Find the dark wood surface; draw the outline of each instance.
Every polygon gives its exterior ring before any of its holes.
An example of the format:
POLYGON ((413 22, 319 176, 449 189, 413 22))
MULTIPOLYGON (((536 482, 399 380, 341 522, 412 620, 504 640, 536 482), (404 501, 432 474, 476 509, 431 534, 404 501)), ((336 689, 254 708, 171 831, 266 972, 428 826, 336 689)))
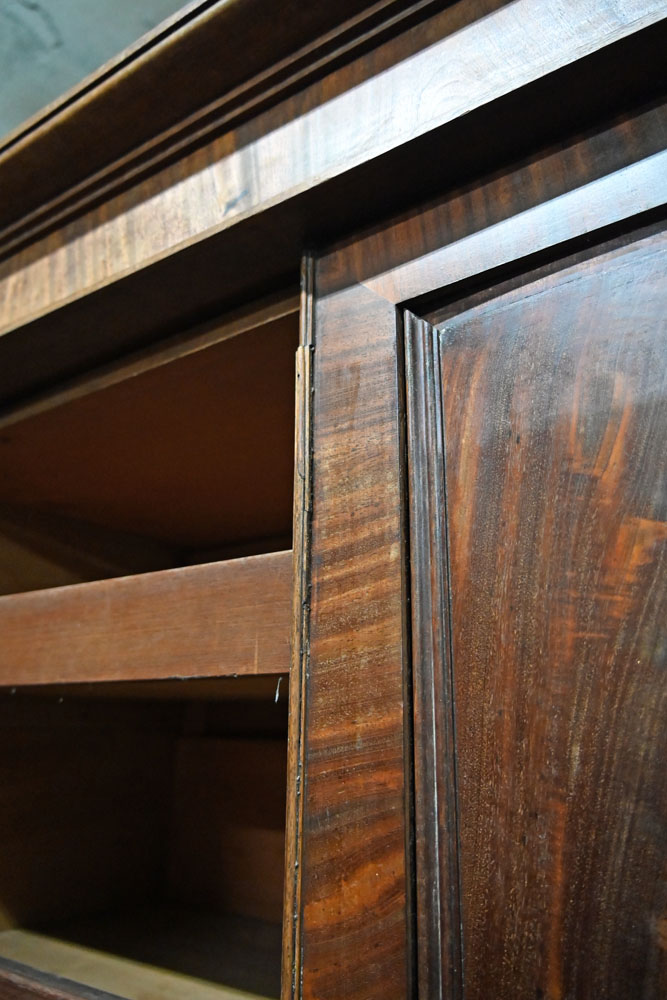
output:
POLYGON ((437 0, 344 0, 336 5, 254 0, 232 3, 198 0, 171 17, 0 141, 0 173, 5 196, 0 211, 0 242, 5 246, 24 240, 103 196, 198 144, 271 105, 325 73, 342 60, 353 58, 355 51, 405 27, 415 17, 437 7, 437 0), (157 87, 162 100, 153 100, 157 87))
MULTIPOLYGON (((419 745, 414 759, 413 735, 422 740, 427 701, 414 716, 409 597, 411 589, 401 354, 397 304, 439 321, 430 310, 453 301, 541 266, 602 240, 617 241, 603 252, 622 253, 631 226, 653 225, 664 201, 664 120, 653 105, 638 113, 639 102, 655 98, 664 69, 664 3, 634 1, 622 6, 581 1, 548 11, 529 1, 471 0, 449 8, 270 108, 97 203, 3 261, 1 280, 0 397, 6 402, 209 318, 255 292, 290 285, 302 247, 343 236, 352 225, 375 222, 374 231, 317 260, 312 352, 301 352, 302 371, 312 360, 312 505, 300 490, 300 517, 296 563, 301 575, 294 625, 300 674, 296 698, 300 732, 290 763, 302 791, 291 813, 287 868, 292 887, 286 997, 401 1000, 434 978, 417 938, 434 947, 434 922, 452 914, 440 897, 423 906, 424 890, 439 861, 414 844, 413 810, 432 824, 442 816, 428 801, 429 748, 419 745), (405 213, 387 226, 376 222, 397 209, 405 213), (410 207, 428 196, 437 200, 419 211, 410 207)), ((619 797, 635 781, 639 760, 631 755, 613 775, 619 797)), ((554 974, 542 991, 549 1000, 565 997, 566 978, 554 974)), ((594 927, 592 946, 601 949, 616 933, 608 924, 594 927)), ((570 695, 531 680, 562 708, 570 695)), ((430 790, 451 789, 448 760, 430 790)), ((457 977, 448 940, 438 960, 457 977)), ((626 836, 629 859, 638 843, 657 844, 649 824, 649 841, 626 836)), ((447 652, 431 662, 433 694, 447 652)), ((550 829, 536 824, 532 843, 549 843, 550 829)), ((561 868, 552 867, 554 884, 564 888, 565 847, 561 868)), ((443 685, 440 723, 453 714, 443 685)), ((545 819, 565 820, 552 796, 545 819)), ((641 703, 637 732, 656 710, 641 703)), ((548 723, 560 733, 563 711, 548 723)), ((627 719, 617 686, 618 718, 627 719)), ((507 906, 501 933, 511 934, 507 906)), ((576 848, 589 865, 588 843, 576 848)), ((544 960, 561 969, 547 947, 544 960)), ((604 803, 591 813, 605 821, 604 803)), ((663 924, 649 925, 657 939, 663 924)))
POLYGON ((401 435, 395 309, 357 285, 342 295, 318 298, 315 284, 313 380, 312 555, 306 672, 301 869, 301 982, 295 988, 302 997, 397 1000, 411 993, 409 866, 405 851, 409 835, 409 801, 405 766, 409 750, 404 683, 404 638, 403 509, 398 475, 401 435))
POLYGON ((661 874, 667 856, 666 687, 664 681, 664 630, 667 619, 667 497, 666 492, 667 416, 666 239, 660 234, 547 275, 467 308, 442 323, 441 347, 452 595, 452 650, 455 691, 466 997, 661 997, 667 984, 662 932, 667 893, 661 874))
POLYGON ((587 0, 568 5, 567 20, 541 13, 537 32, 531 6, 521 17, 499 0, 472 0, 451 7, 334 72, 296 95, 86 212, 3 262, 1 283, 0 398, 7 400, 71 376, 238 304, 246 297, 297 281, 299 256, 305 244, 328 240, 470 177, 566 128, 592 126, 598 113, 636 98, 661 80, 664 43, 661 3, 636 3, 608 18, 587 0), (450 86, 438 73, 442 65, 457 66, 456 86, 450 86), (498 136, 492 145, 481 140, 491 129, 498 136), (151 302, 150 310, 136 310, 138 301, 151 302))
MULTIPOLYGON (((184 904, 215 912, 228 912, 270 923, 279 928, 282 924, 285 841, 286 774, 287 759, 285 739, 234 739, 196 735, 183 737, 176 741, 168 877, 170 896, 184 904)), ((280 977, 280 951, 271 971, 271 982, 277 994, 280 977)))
POLYGON ((292 580, 292 555, 289 551, 34 592, 0 597, 0 685, 45 684, 270 673, 289 675, 292 580))
POLYGON ((254 699, 225 704, 225 685, 207 695, 181 682, 180 695, 163 698, 154 684, 152 697, 113 696, 81 691, 73 695, 67 686, 49 692, 3 691, 0 700, 0 774, 3 807, 0 816, 0 955, 129 997, 228 998, 222 984, 271 997, 279 992, 284 838, 286 748, 286 711, 274 698, 275 680, 269 692, 259 683, 257 697, 275 720, 267 726, 259 723, 254 699), (245 716, 255 718, 250 730, 243 724, 234 739, 234 721, 245 716))
POLYGON ((420 995, 433 1000, 460 1000, 463 996, 463 966, 455 730, 449 597, 450 583, 448 556, 447 505, 445 490, 445 449, 438 335, 431 325, 406 310, 404 316, 407 458, 406 481, 409 509, 411 674, 414 729, 414 818, 418 979, 420 995))
POLYGON ((418 301, 438 290, 446 272, 448 298, 457 299, 476 281, 488 284, 487 272, 502 268, 523 270, 522 258, 554 255, 553 247, 579 239, 584 245, 588 235, 603 227, 623 229, 636 214, 660 211, 667 200, 666 160, 667 128, 667 104, 657 99, 626 113, 601 121, 595 130, 572 134, 565 140, 532 151, 526 159, 481 176, 478 181, 457 186, 421 209, 396 216, 383 226, 372 228, 355 240, 347 240, 328 256, 321 286, 332 293, 353 277, 380 296, 397 304, 418 301))
MULTIPOLYGON (((410 212, 343 244, 318 261, 315 335, 313 585, 306 736, 306 801, 302 874, 303 996, 351 995, 361 978, 359 966, 372 970, 377 941, 372 937, 377 924, 353 939, 343 935, 352 924, 352 900, 371 912, 375 907, 369 887, 360 892, 335 880, 334 858, 339 871, 350 872, 350 846, 354 841, 341 831, 343 808, 337 801, 333 762, 339 745, 350 763, 356 761, 356 751, 340 721, 349 715, 357 725, 370 717, 369 700, 393 670, 394 661, 384 654, 380 665, 366 655, 365 629, 374 626, 376 640, 388 634, 382 607, 375 606, 373 598, 375 578, 369 572, 362 583, 353 573, 371 565, 369 553, 383 525, 378 516, 401 491, 400 442, 392 476, 376 460, 374 430, 391 398, 385 358, 380 361, 381 343, 393 352, 394 370, 399 371, 397 346, 390 341, 399 334, 395 308, 406 304, 434 323, 463 311, 462 298, 479 293, 481 302, 489 287, 499 296, 503 280, 515 280, 517 304, 533 277, 559 274, 563 258, 572 253, 572 264, 595 270, 594 260, 608 254, 608 261, 631 259, 635 243, 640 253, 643 240, 654 240, 665 199, 664 182, 659 156, 665 137, 663 112, 655 106, 603 123, 591 134, 572 136, 569 142, 533 153, 527 160, 452 192, 421 211, 410 212), (356 609, 357 586, 367 591, 367 616, 360 625, 356 609), (328 864, 319 871, 311 852, 326 843, 328 864), (344 924, 332 903, 337 901, 337 892, 345 893, 348 903, 344 924), (321 914, 328 921, 326 946, 319 941, 326 933, 313 919, 321 914), (368 507, 363 491, 354 492, 361 478, 374 498, 368 507), (365 361, 378 351, 372 377, 365 374, 365 361), (344 668, 353 662, 354 677, 339 683, 344 668), (330 513, 319 522, 318 503, 330 513), (317 605, 318 587, 329 599, 317 605), (339 366, 329 368, 329 359, 338 356, 339 366), (339 934, 349 947, 338 948, 339 934), (339 441, 349 443, 345 457, 339 441), (332 993, 326 994, 325 974, 332 993)), ((654 605, 645 620, 626 607, 632 627, 620 620, 607 622, 610 634, 597 636, 594 626, 589 633, 578 635, 575 623, 570 647, 564 646, 545 676, 536 666, 526 666, 536 697, 533 731, 527 721, 509 730, 531 692, 518 684, 506 692, 500 684, 486 692, 474 687, 468 698, 478 698, 476 715, 471 701, 464 712, 458 706, 459 686, 466 683, 465 666, 453 660, 456 679, 456 724, 469 723, 474 732, 466 735, 467 766, 474 774, 453 775, 455 787, 465 778, 469 785, 457 795, 460 809, 503 794, 505 787, 516 808, 503 829, 480 824, 472 849, 470 827, 461 815, 463 871, 461 911, 463 915, 463 969, 471 961, 470 980, 463 975, 464 996, 620 997, 632 994, 638 981, 648 998, 660 996, 659 943, 661 926, 657 884, 660 863, 664 862, 663 828, 657 818, 666 801, 659 770, 664 754, 659 745, 665 722, 656 699, 665 697, 655 664, 647 674, 616 673, 613 628, 620 642, 632 642, 632 628, 656 628, 661 619, 654 605), (581 745, 577 813, 580 827, 566 826, 566 807, 558 802, 569 792, 565 777, 571 762, 571 746, 550 742, 552 732, 564 739, 568 723, 589 741, 586 752, 581 745), (592 650, 601 642, 600 657, 608 656, 609 672, 596 673, 591 662, 575 686, 575 660, 568 655, 574 648, 592 650), (499 860, 510 855, 520 860, 510 876, 506 868, 477 866, 473 851, 479 843, 481 863, 490 853, 483 836, 490 837, 499 860), (548 883, 561 908, 558 912, 539 909, 543 898, 535 899, 548 883), (541 853, 556 844, 561 856, 538 877, 541 853), (525 915, 527 939, 519 944, 520 902, 529 898, 532 906, 525 915), (530 934, 548 923, 552 933, 540 951, 530 934), (495 755, 486 753, 497 731, 507 736, 495 755), (611 744, 599 718, 619 726, 611 744), (493 695, 502 700, 503 717, 492 715, 493 695), (494 920, 476 916, 494 901, 494 920), (473 878, 471 904, 482 909, 467 910, 467 886, 473 878), (531 825, 531 839, 521 844, 522 824, 531 825), (520 742, 514 761, 510 734, 520 742), (630 714, 636 715, 635 734, 628 728, 630 714), (574 903, 567 894, 569 888, 582 894, 574 903), (638 699, 625 709, 624 695, 638 699), (511 940, 515 943, 505 953, 502 941, 511 940), (605 700, 607 679, 610 685, 611 701, 605 700), (529 777, 530 787, 520 784, 523 774, 529 777), (576 958, 557 949, 577 950, 576 958), (474 931, 470 953, 466 935, 474 931), (544 809, 534 803, 547 795, 544 809), (517 798, 521 787, 526 795, 525 803, 517 798), (550 757, 542 752, 547 745, 554 751, 550 757), (549 975, 541 979, 545 966, 549 965, 549 975), (584 826, 593 817, 598 826, 584 826), (622 968, 625 955, 630 968, 622 968), (575 873, 573 862, 582 863, 575 873), (479 771, 484 758, 486 772, 479 771), (475 947, 485 958, 477 958, 475 947)), ((434 718, 427 719, 428 704, 417 689, 417 677, 413 676, 415 701, 415 798, 417 824, 426 818, 440 841, 440 858, 428 860, 429 851, 437 851, 437 844, 416 845, 417 947, 413 952, 424 989, 444 990, 461 988, 460 971, 451 957, 457 943, 441 937, 441 956, 437 956, 437 937, 452 918, 452 873, 450 849, 455 846, 446 796, 451 795, 453 756, 451 721, 454 710, 453 689, 448 689, 446 626, 433 620, 432 610, 441 611, 443 588, 436 575, 447 571, 444 551, 436 552, 437 533, 422 537, 422 565, 427 567, 427 578, 411 583, 418 583, 432 602, 420 623, 426 656, 420 666, 426 668, 422 680, 431 678, 434 718), (435 757, 420 741, 432 740, 434 724, 439 734, 435 757), (443 973, 439 984, 429 961, 442 961, 443 973), (439 761, 441 766, 432 774, 429 794, 429 761, 439 761), (425 907, 419 900, 430 885, 432 895, 425 907), (433 692, 438 692, 442 703, 436 707, 433 692)), ((546 559, 533 557, 538 543, 530 532, 530 520, 515 509, 516 535, 505 525, 497 536, 498 547, 486 546, 492 583, 477 580, 478 588, 468 595, 480 608, 480 643, 502 632, 503 640, 512 645, 518 610, 503 605, 503 618, 485 622, 481 615, 488 604, 491 613, 498 593, 510 601, 502 575, 493 576, 515 538, 532 560, 525 567, 526 581, 562 570, 567 550, 580 560, 576 567, 581 571, 590 555, 590 573, 603 572, 598 557, 609 539, 588 540, 599 549, 579 545, 576 552, 563 548, 568 529, 577 521, 571 505, 585 504, 587 480, 572 478, 569 494, 562 496, 541 480, 545 531, 560 524, 560 532, 546 559)), ((620 460, 636 469, 627 482, 630 495, 611 491, 603 516, 619 518, 629 503, 640 502, 636 490, 643 479, 650 495, 658 496, 658 475, 664 461, 657 442, 657 396, 652 388, 643 402, 635 400, 634 418, 646 433, 634 431, 638 454, 619 450, 620 460), (641 449, 653 440, 651 455, 644 463, 641 449)), ((611 336, 626 324, 623 344, 633 357, 632 338, 640 335, 644 307, 656 318, 656 292, 650 266, 639 285, 636 321, 632 319, 632 289, 619 278, 617 290, 607 302, 607 315, 599 328, 594 301, 582 319, 582 340, 605 327, 611 336), (620 310, 617 330, 612 321, 617 304, 620 310)), ((611 405, 609 382, 619 347, 610 341, 588 370, 581 357, 581 379, 586 380, 592 408, 588 428, 603 418, 594 407, 611 405)), ((576 615, 578 587, 582 585, 582 614, 602 615, 605 600, 622 613, 620 604, 613 600, 613 589, 596 604, 585 576, 569 580, 565 597, 576 615)), ((522 496, 530 496, 532 479, 537 487, 539 469, 556 468, 554 475, 569 475, 547 444, 542 451, 536 438, 522 496)), ((365 816, 370 844, 376 816, 374 796, 354 798, 355 782, 344 771, 345 803, 355 805, 355 823, 365 816)), ((664 350, 658 355, 655 327, 649 324, 646 344, 654 353, 651 373, 639 360, 632 387, 652 385, 664 363, 664 350)), ((640 555, 634 582, 636 600, 650 602, 659 598, 645 575, 660 568, 640 555)), ((447 396, 447 379, 438 390, 432 384, 426 395, 424 413, 437 411, 437 390, 460 422, 465 411, 466 393, 455 399, 447 396)), ((508 459, 512 479, 502 465, 508 490, 520 491, 522 468, 515 461, 509 438, 502 440, 502 457, 508 459)), ((461 518, 484 525, 485 507, 457 504, 454 512, 448 498, 450 516, 459 531, 461 518)), ((544 366, 533 369, 534 388, 519 399, 541 398, 547 422, 550 398, 543 380, 544 366)), ((577 308, 553 314, 552 323, 564 338, 570 328, 577 337, 577 308)), ((486 464, 474 465, 474 437, 464 439, 470 458, 460 475, 485 474, 486 464)), ((535 325, 522 327, 517 313, 505 336, 529 339, 535 325)), ((498 477, 485 485, 490 515, 500 501, 498 477)), ((553 335, 549 326, 541 335, 545 363, 558 361, 551 345, 553 335)), ((409 991, 404 980, 398 988, 389 965, 379 995, 391 995, 391 989, 409 991)), ((465 553, 484 542, 483 527, 478 538, 473 527, 467 540, 459 541, 459 551, 465 553)), ((404 848, 406 905, 410 908, 410 873, 411 849, 409 841, 404 848)), ((409 920, 403 925, 404 967, 409 969, 412 951, 409 920)), ((521 358, 507 352, 504 371, 510 386, 521 358)), ((456 605, 460 628, 473 628, 474 622, 467 607, 456 605)), ((499 405, 487 414, 490 427, 501 426, 506 411, 499 405)), ((422 482, 437 479, 437 458, 429 471, 428 459, 422 469, 422 482)), ((497 357, 490 363, 487 378, 502 378, 497 357)), ((531 590, 521 591, 521 578, 516 578, 516 599, 531 600, 531 590)), ((376 775, 373 788, 387 792, 393 785, 376 775)), ((415 539, 410 531, 410 573, 414 574, 415 539)), ((394 439, 384 431, 384 464, 394 439)), ((431 497, 421 497, 426 506, 438 498, 437 488, 431 484, 431 497)), ((360 995, 375 995, 369 979, 361 986, 360 995)), ((626 378, 625 389, 618 385, 615 406, 621 406, 622 392, 630 392, 626 378)), ((547 433, 535 411, 535 435, 547 433)), ((469 395, 481 394, 485 385, 472 382, 469 395)), ((548 615, 548 602, 531 608, 537 614, 548 615)), ((540 309, 541 296, 530 296, 531 308, 540 309)), ((410 638, 407 620, 401 626, 405 644, 410 638)), ((650 517, 657 533, 658 510, 655 506, 650 517)), ((632 559, 632 539, 626 538, 630 550, 618 557, 632 559)), ((408 746, 409 729, 403 718, 401 728, 408 746)), ((485 412, 480 402, 473 412, 480 420, 485 412)), ((413 608, 412 654, 417 640, 413 608)), ((474 664, 467 664, 471 685, 475 680, 474 664)), ((620 354, 619 375, 629 376, 620 354)), ((638 528, 637 545, 643 545, 644 532, 638 528)), ((556 641, 558 621, 553 623, 551 638, 556 641)), ((526 643, 536 641, 532 632, 524 636, 526 643)), ((369 774, 374 762, 369 756, 365 769, 369 774)), ((410 802, 410 789, 407 783, 402 792, 410 802)), ((613 434, 611 429, 604 447, 611 446, 613 434)), ((647 494, 644 504, 658 503, 647 494)), ((595 434, 591 431, 590 446, 595 447, 595 434)), ((527 622, 532 610, 523 608, 527 622)), ((456 582, 452 571, 452 589, 455 594, 456 582)), ((543 603, 552 595, 542 592, 543 603)), ((461 351, 468 342, 461 336, 461 351)), ((455 745, 459 754, 458 727, 455 745)), ((491 332, 488 344, 496 343, 491 332)), ((400 732, 397 717, 394 732, 400 732)), ((512 449, 519 447, 514 436, 512 449)))
POLYGON ((67 693, 43 698, 4 692, 0 700, 0 776, 2 791, 0 818, 0 930, 40 926, 72 917, 122 907, 133 908, 162 890, 167 852, 173 772, 174 737, 178 734, 182 710, 178 704, 69 700, 67 693))

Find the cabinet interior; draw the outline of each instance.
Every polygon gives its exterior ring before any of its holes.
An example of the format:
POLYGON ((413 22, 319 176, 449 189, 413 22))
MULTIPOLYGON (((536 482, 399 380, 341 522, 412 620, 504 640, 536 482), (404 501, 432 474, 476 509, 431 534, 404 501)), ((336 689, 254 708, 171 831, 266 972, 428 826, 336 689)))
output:
POLYGON ((239 326, 227 318, 128 357, 0 415, 0 631, 5 635, 0 667, 0 957, 129 1000, 223 1000, 241 995, 278 997, 280 989, 286 791, 290 573, 294 441, 294 372, 299 314, 292 307, 252 314, 239 326))
POLYGON ((0 697, 0 775, 4 803, 0 815, 0 956, 133 1000, 156 997, 223 1000, 237 990, 268 997, 279 996, 286 780, 287 684, 271 676, 200 681, 104 684, 5 690, 0 697))
POLYGON ((50 407, 0 416, 0 594, 16 593, 286 549, 291 547, 294 417, 294 354, 298 341, 298 312, 290 311, 229 337, 228 325, 210 331, 207 345, 193 350, 186 333, 181 346, 171 344, 125 364, 121 377, 90 379, 95 391, 56 394, 50 407))

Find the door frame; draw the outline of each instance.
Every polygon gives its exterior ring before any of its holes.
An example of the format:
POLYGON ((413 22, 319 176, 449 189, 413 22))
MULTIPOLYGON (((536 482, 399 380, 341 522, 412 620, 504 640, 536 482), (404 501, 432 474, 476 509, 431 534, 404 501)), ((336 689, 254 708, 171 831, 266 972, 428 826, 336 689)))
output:
POLYGON ((296 804, 288 831, 286 935, 296 972, 283 984, 283 999, 345 996, 346 1000, 401 1000, 405 997, 454 998, 463 996, 456 821, 440 822, 431 805, 437 797, 456 813, 455 774, 451 701, 447 706, 447 636, 432 631, 432 610, 446 602, 447 570, 431 537, 417 535, 416 524, 427 523, 432 534, 445 530, 432 513, 438 508, 438 472, 410 442, 410 416, 435 407, 432 335, 424 318, 432 301, 457 300, 567 258, 600 252, 663 224, 667 199, 667 153, 664 149, 664 107, 651 105, 496 173, 308 260, 303 344, 308 346, 313 378, 307 392, 310 448, 309 499, 296 513, 308 555, 309 577, 296 596, 302 623, 296 635, 295 663, 302 665, 295 685, 291 743, 299 742, 300 766, 291 777, 290 797, 296 804), (433 755, 442 753, 451 763, 441 788, 434 783, 433 755), (442 953, 443 926, 453 928, 447 955, 442 953), (433 730, 433 708, 444 697, 446 707, 433 730))

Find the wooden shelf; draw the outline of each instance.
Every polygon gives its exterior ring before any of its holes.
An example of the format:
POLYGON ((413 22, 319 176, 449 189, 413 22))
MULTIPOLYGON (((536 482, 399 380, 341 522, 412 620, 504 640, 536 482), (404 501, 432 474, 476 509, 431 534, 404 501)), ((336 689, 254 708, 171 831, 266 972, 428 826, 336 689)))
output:
POLYGON ((0 684, 5 686, 111 681, 289 673, 292 559, 290 550, 207 564, 0 597, 0 684))
POLYGON ((287 752, 285 695, 278 702, 257 677, 245 679, 263 688, 263 694, 227 706, 223 697, 203 701, 189 696, 193 682, 182 683, 181 699, 92 698, 20 693, 0 699, 0 783, 4 789, 0 819, 0 979, 3 959, 130 1000, 228 1000, 239 995, 278 997, 280 984, 284 867, 287 752), (228 706, 241 723, 239 735, 232 736, 228 706))
POLYGON ((277 997, 279 993, 281 929, 279 924, 236 915, 218 915, 176 906, 154 906, 86 919, 85 923, 68 922, 46 934, 15 928, 0 933, 0 957, 132 1000, 240 1000, 245 997, 277 997))

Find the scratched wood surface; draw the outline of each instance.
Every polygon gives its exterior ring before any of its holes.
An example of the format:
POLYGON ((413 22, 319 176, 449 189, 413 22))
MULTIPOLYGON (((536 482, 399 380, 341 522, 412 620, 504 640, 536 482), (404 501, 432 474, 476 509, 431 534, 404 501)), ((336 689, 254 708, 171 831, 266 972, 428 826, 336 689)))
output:
POLYGON ((667 240, 662 233, 563 269, 449 316, 441 326, 442 397, 444 401, 447 500, 451 558, 452 648, 455 690, 466 997, 531 998, 661 998, 667 985, 664 941, 667 895, 663 869, 667 858, 667 687, 664 680, 667 579, 667 341, 665 272, 667 240))

